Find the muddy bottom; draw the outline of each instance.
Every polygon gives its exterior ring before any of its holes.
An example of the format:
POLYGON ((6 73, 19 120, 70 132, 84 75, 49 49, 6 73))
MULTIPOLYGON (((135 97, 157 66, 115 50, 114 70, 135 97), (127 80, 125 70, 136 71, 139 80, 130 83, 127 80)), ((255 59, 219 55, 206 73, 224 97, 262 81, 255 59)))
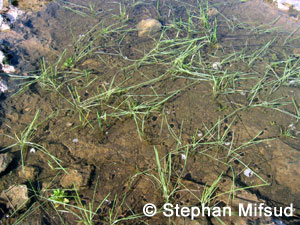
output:
POLYGON ((8 81, 10 91, 1 95, 1 152, 0 156, 1 223, 6 224, 241 224, 298 224, 300 212, 299 178, 300 136, 299 42, 295 21, 263 2, 253 1, 211 1, 207 2, 195 1, 86 1, 51 1, 44 10, 35 13, 25 14, 10 32, 0 34, 6 46, 4 51, 10 63, 18 68, 16 74, 2 74, 2 78, 8 81), (166 203, 183 207, 197 207, 203 215, 194 217, 190 214, 169 217, 164 214, 166 203), (144 205, 152 202, 157 208, 156 215, 147 216, 144 205), (240 214, 240 207, 253 207, 253 213, 240 214), (259 204, 270 208, 270 213, 265 209, 259 214, 259 204), (290 214, 282 212, 290 206, 295 210, 290 214), (226 207, 230 209, 232 214, 226 213, 226 207))

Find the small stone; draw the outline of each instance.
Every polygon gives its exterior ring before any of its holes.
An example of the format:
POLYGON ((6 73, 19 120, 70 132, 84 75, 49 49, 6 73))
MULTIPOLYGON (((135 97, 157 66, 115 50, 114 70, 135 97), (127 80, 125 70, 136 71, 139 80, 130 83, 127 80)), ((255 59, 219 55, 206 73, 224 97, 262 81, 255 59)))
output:
POLYGON ((203 135, 202 131, 198 131, 197 137, 198 136, 200 139, 203 135))
POLYGON ((293 55, 296 57, 300 57, 300 48, 294 48, 293 51, 293 55))
POLYGON ((8 24, 4 23, 3 22, 0 26, 0 31, 5 32, 10 30, 10 26, 8 24))
POLYGON ((212 68, 215 70, 221 70, 222 68, 222 66, 220 62, 215 62, 212 64, 212 68))
POLYGON ((28 188, 25 186, 27 185, 13 185, 15 186, 11 186, 6 190, 2 191, 1 196, 1 198, 7 201, 7 208, 12 208, 13 210, 20 209, 26 207, 27 203, 29 202, 28 193, 28 188))
POLYGON ((67 122, 66 125, 66 127, 72 127, 73 123, 69 122, 67 122))
POLYGON ((252 177, 254 173, 251 169, 247 168, 244 172, 244 175, 248 177, 252 177))
POLYGON ((6 13, 5 15, 9 21, 9 24, 11 24, 15 23, 19 15, 21 15, 23 12, 17 8, 12 6, 10 6, 10 8, 6 13))
POLYGON ((12 155, 9 153, 3 153, 5 154, 0 154, 0 173, 6 170, 6 169, 13 159, 12 155))
POLYGON ((75 185, 76 189, 79 189, 88 185, 88 181, 90 176, 90 167, 85 167, 83 168, 73 169, 69 169, 67 170, 68 174, 66 174, 62 177, 60 181, 60 185, 64 188, 73 188, 73 185, 75 185))
POLYGON ((14 67, 10 65, 6 64, 3 64, 2 67, 3 72, 9 74, 10 73, 14 73, 16 71, 14 67))
POLYGON ((296 126, 292 123, 288 126, 289 129, 293 131, 296 130, 296 126))
POLYGON ((18 173, 19 177, 26 180, 31 180, 31 181, 35 179, 36 176, 38 171, 33 167, 25 166, 24 166, 23 170, 21 167, 18 173))
MULTIPOLYGON (((3 52, 1 50, 0 52, 0 64, 3 63, 3 62, 5 59, 6 58, 3 52)), ((1 43, 0 42, 0 44, 1 44, 1 43)))
POLYGON ((218 11, 216 8, 209 8, 207 14, 209 16, 215 16, 220 13, 218 11))
POLYGON ((137 25, 138 35, 140 37, 145 37, 149 35, 159 31, 160 30, 162 26, 160 22, 159 21, 155 19, 150 18, 148 19, 144 19, 140 21, 137 25))
POLYGON ((23 110, 26 112, 29 112, 31 108, 27 107, 23 110))
POLYGON ((5 81, 4 80, 0 80, 0 93, 3 93, 8 90, 8 87, 5 81))
POLYGON ((78 143, 79 141, 79 139, 77 138, 75 138, 71 141, 74 143, 78 143))
POLYGON ((224 145, 226 146, 230 146, 231 144, 231 142, 225 142, 224 145))

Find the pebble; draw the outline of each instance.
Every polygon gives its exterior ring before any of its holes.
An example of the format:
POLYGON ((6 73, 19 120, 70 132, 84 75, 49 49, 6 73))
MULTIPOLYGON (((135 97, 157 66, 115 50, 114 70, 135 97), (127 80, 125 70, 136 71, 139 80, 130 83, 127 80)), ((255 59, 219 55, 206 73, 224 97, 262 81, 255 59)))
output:
POLYGON ((6 169, 13 159, 12 155, 9 153, 2 153, 4 154, 0 154, 0 172, 2 172, 6 170, 6 169))
POLYGON ((221 70, 222 68, 222 66, 220 62, 215 62, 212 64, 212 68, 215 70, 221 70))
POLYGON ((138 31, 138 37, 144 37, 154 33, 160 30, 162 26, 162 25, 158 20, 150 18, 146 19, 144 19, 139 22, 136 27, 138 31))
POLYGON ((3 22, 0 26, 0 30, 1 32, 5 32, 10 30, 10 26, 8 24, 4 23, 3 22))
POLYGON ((200 131, 199 130, 197 135, 200 139, 203 135, 204 134, 200 131))
POLYGON ((77 138, 75 138, 71 141, 74 143, 78 143, 79 141, 79 139, 77 138))
POLYGON ((37 152, 36 151, 35 148, 32 148, 28 151, 33 154, 37 152))
POLYGON ((272 1, 277 3, 278 10, 279 9, 285 11, 291 10, 289 9, 292 8, 298 11, 300 11, 300 4, 299 0, 274 0, 272 1))
POLYGON ((71 127, 73 124, 74 123, 68 122, 66 123, 66 127, 71 127))
POLYGON ((3 52, 1 50, 0 52, 0 63, 4 63, 3 62, 5 59, 6 58, 3 52))
POLYGON ((22 11, 17 8, 13 6, 10 6, 10 9, 6 12, 5 16, 5 18, 6 16, 9 21, 9 25, 11 25, 16 22, 17 19, 19 15, 23 14, 23 11, 22 11))
POLYGON ((288 126, 289 129, 293 131, 296 130, 296 126, 292 123, 288 126))
POLYGON ((37 174, 37 170, 34 167, 24 166, 23 170, 22 168, 19 168, 18 175, 21 179, 32 180, 34 180, 37 174))
POLYGON ((0 93, 3 93, 8 90, 8 87, 5 81, 4 80, 0 80, 0 93))
POLYGON ((6 64, 3 64, 2 67, 3 72, 9 74, 10 73, 14 73, 16 71, 14 67, 10 65, 6 64))
POLYGON ((244 172, 244 175, 248 177, 252 177, 254 173, 251 169, 247 168, 244 172))
POLYGON ((1 196, 1 198, 7 201, 7 208, 11 208, 14 210, 18 209, 19 210, 26 207, 27 203, 29 203, 28 190, 29 189, 25 186, 27 185, 13 185, 15 186, 11 186, 6 190, 2 191, 1 196))

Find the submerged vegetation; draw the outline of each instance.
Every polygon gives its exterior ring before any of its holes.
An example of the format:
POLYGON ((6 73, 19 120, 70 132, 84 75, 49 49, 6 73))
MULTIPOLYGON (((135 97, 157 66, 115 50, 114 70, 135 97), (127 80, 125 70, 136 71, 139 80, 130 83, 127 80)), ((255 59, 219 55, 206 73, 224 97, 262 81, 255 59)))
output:
MULTIPOLYGON (((27 76, 11 75, 11 78, 21 80, 19 91, 12 96, 13 101, 22 101, 21 105, 13 106, 6 102, 9 111, 21 113, 16 120, 10 115, 2 121, 2 151, 13 151, 21 160, 20 165, 23 171, 25 166, 39 167, 39 174, 36 180, 25 181, 31 190, 31 201, 28 209, 2 209, 8 214, 7 223, 14 224, 30 223, 31 218, 38 218, 45 223, 58 224, 184 224, 180 218, 163 218, 163 203, 180 203, 185 206, 230 206, 235 211, 240 201, 248 202, 270 199, 270 203, 282 202, 285 196, 269 195, 273 179, 271 175, 275 161, 264 154, 271 154, 267 148, 274 142, 281 147, 276 141, 287 138, 296 139, 297 131, 288 125, 300 120, 298 84, 299 80, 299 57, 289 53, 297 40, 269 27, 250 25, 235 20, 217 10, 219 3, 197 0, 190 4, 177 1, 133 1, 106 2, 100 11, 100 3, 92 1, 80 4, 61 1, 53 2, 82 19, 94 21, 84 34, 73 34, 74 40, 72 47, 62 51, 56 62, 48 61, 46 57, 41 60, 39 71, 33 72, 27 76), (161 30, 145 37, 137 37, 136 24, 145 17, 150 17, 159 20, 163 25, 161 30), (149 218, 143 215, 143 205, 149 202, 156 204, 158 211, 156 216, 149 218), (224 37, 227 32, 239 36, 241 31, 247 35, 245 43, 224 37), (251 179, 244 175, 245 169, 253 172, 251 179), (258 39, 258 44, 247 46, 253 39, 258 39), (34 148, 36 153, 29 153, 29 148, 34 148)), ((210 218, 201 218, 214 224, 229 224, 230 218, 210 218)), ((278 182, 294 191, 286 179, 281 178, 278 182)), ((16 172, 11 177, 13 183, 18 182, 18 176, 16 172)))

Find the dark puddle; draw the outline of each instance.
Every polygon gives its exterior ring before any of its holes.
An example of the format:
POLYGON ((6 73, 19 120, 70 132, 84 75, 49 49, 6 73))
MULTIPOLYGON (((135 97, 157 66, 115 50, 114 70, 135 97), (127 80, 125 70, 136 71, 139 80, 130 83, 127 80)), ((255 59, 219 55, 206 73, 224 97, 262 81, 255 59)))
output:
MULTIPOLYGON (((225 224, 274 224, 281 220, 288 224, 297 224, 299 212, 299 161, 300 153, 297 147, 299 138, 298 105, 300 101, 298 83, 299 56, 295 55, 295 46, 299 45, 295 22, 262 2, 214 1, 209 3, 210 8, 215 8, 218 12, 208 15, 208 29, 200 18, 201 12, 196 1, 127 2, 99 1, 84 2, 76 0, 51 2, 44 11, 23 18, 11 32, 3 35, 11 55, 11 62, 17 66, 21 74, 31 75, 30 71, 40 69, 41 56, 46 58, 49 76, 35 82, 22 94, 2 100, 3 114, 0 133, 14 137, 23 137, 32 122, 34 127, 26 140, 31 142, 23 150, 23 158, 26 169, 36 168, 30 183, 20 176, 20 167, 8 168, 11 172, 2 174, 1 184, 2 191, 12 184, 26 184, 33 191, 30 208, 22 209, 9 218, 2 217, 3 223, 10 224, 19 222, 31 224, 32 220, 47 224, 74 224, 78 218, 68 211, 81 215, 79 200, 74 197, 73 183, 79 191, 80 201, 85 205, 94 200, 98 205, 110 194, 94 217, 94 224, 112 224, 120 220, 124 224, 167 224, 168 220, 161 215, 150 218, 136 216, 141 213, 144 204, 151 202, 160 207, 166 202, 158 172, 158 165, 153 147, 157 149, 161 165, 166 172, 170 168, 168 188, 170 192, 169 201, 188 206, 199 205, 199 198, 204 195, 205 185, 211 186, 218 180, 218 186, 211 196, 219 196, 210 200, 212 205, 230 205, 234 211, 241 202, 245 204, 263 202, 273 207, 286 206, 293 202, 295 209, 295 217, 274 219, 266 217, 221 217, 225 224), (164 27, 151 37, 138 37, 135 26, 139 21, 149 17, 159 20, 164 27), (62 203, 67 198, 70 206, 55 205, 50 201, 54 189, 66 190, 66 196, 58 200, 62 203), (217 24, 217 41, 213 39, 213 26, 217 24), (59 63, 54 64, 65 48, 66 52, 59 63), (249 177, 245 172, 248 168, 255 174, 249 177), (284 28, 275 31, 274 27, 285 24, 284 28), (32 120, 38 111, 38 121, 32 120), (23 218, 25 212, 34 215, 23 218), (185 57, 178 58, 185 51, 185 57)), ((197 224, 218 224, 217 218, 205 217, 198 220, 197 224)), ((7 136, 1 136, 2 147, 13 145, 17 141, 7 136)), ((172 224, 192 224, 190 219, 172 218, 172 224)), ((14 146, 16 157, 20 157, 20 147, 14 146)))

